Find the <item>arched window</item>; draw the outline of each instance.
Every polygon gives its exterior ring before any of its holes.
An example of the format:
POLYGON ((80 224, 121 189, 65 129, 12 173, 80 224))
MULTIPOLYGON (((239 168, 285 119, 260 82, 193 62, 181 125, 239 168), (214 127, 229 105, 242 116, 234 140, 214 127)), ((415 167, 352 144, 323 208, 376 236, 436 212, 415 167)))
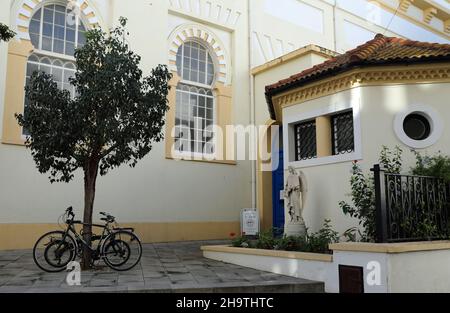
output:
MULTIPOLYGON (((35 71, 44 72, 51 75, 61 89, 68 90, 73 98, 75 95, 74 87, 70 85, 69 78, 74 76, 76 69, 74 57, 75 49, 80 47, 85 44, 86 40, 85 34, 86 29, 79 17, 74 14, 70 9, 65 6, 57 4, 47 4, 38 9, 32 16, 29 27, 29 34, 34 48, 34 52, 29 58, 27 63, 26 84, 28 84, 31 76, 35 71)), ((27 104, 25 100, 25 116, 27 104)), ((27 134, 26 130, 22 130, 24 134, 27 134)))
POLYGON ((215 119, 215 101, 212 87, 215 80, 215 68, 214 63, 208 49, 201 43, 194 41, 189 41, 179 47, 177 55, 177 64, 178 74, 181 80, 177 87, 175 118, 175 150, 181 152, 199 154, 214 154, 214 138, 213 127, 215 119))
POLYGON ((52 4, 50 5, 46 5, 37 10, 32 17, 29 28, 30 37, 34 48, 43 52, 51 52, 65 55, 73 57, 75 49, 85 43, 85 35, 86 29, 78 17, 69 9, 64 6, 56 4, 52 4))

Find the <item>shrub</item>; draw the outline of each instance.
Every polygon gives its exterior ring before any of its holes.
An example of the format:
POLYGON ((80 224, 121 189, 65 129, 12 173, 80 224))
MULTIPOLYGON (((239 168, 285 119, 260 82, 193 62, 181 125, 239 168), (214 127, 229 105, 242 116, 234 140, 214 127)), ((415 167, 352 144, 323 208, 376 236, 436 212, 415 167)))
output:
POLYGON ((241 247, 246 248, 250 247, 250 240, 244 236, 239 236, 232 240, 232 246, 235 247, 241 247))
MULTIPOLYGON (((344 201, 340 201, 339 205, 344 214, 359 220, 359 224, 364 229, 360 231, 354 228, 350 229, 344 233, 348 239, 357 240, 356 232, 358 232, 361 241, 366 242, 371 242, 375 240, 376 230, 375 201, 374 174, 365 175, 358 163, 355 161, 352 168, 352 175, 350 180, 352 205, 344 201)), ((382 166, 390 173, 400 173, 402 168, 402 149, 398 146, 392 151, 385 146, 383 146, 379 159, 382 166)))
POLYGON ((322 229, 315 233, 309 234, 305 236, 284 236, 281 238, 275 238, 273 229, 260 234, 257 239, 252 240, 246 237, 241 236, 232 240, 232 247, 253 248, 271 250, 306 252, 317 253, 328 253, 332 252, 328 248, 328 244, 339 242, 339 236, 337 232, 332 229, 331 222, 330 220, 325 220, 322 229))
POLYGON ((286 251, 300 251, 305 250, 306 245, 307 247, 307 242, 306 237, 302 236, 285 236, 277 240, 276 245, 274 248, 275 250, 286 251))
POLYGON ((416 157, 416 166, 410 169, 413 175, 428 176, 438 177, 443 179, 448 182, 450 182, 450 157, 442 155, 440 151, 435 156, 421 155, 419 152, 412 150, 416 157))
MULTIPOLYGON (((353 162, 352 175, 350 180, 351 190, 352 205, 344 201, 340 202, 339 205, 345 214, 358 219, 363 230, 356 228, 352 228, 346 231, 343 235, 348 241, 356 241, 359 234, 360 241, 374 241, 376 233, 375 198, 374 182, 373 175, 365 175, 357 162, 353 162)), ((409 170, 412 175, 438 177, 443 179, 447 182, 450 182, 450 157, 441 154, 440 152, 433 156, 421 155, 418 151, 410 150, 415 154, 416 160, 416 165, 409 170)), ((430 215, 421 208, 417 208, 424 217, 419 223, 414 223, 406 218, 400 226, 404 229, 407 229, 411 237, 420 238, 443 237, 444 235, 439 233, 437 226, 430 215)), ((396 147, 393 152, 384 145, 380 155, 380 163, 387 172, 396 174, 400 174, 402 167, 402 148, 396 147)))
POLYGON ((324 253, 330 253, 329 246, 330 244, 339 242, 339 236, 338 232, 334 231, 331 225, 331 220, 327 219, 324 222, 322 229, 315 233, 308 234, 306 239, 307 245, 307 252, 324 253))

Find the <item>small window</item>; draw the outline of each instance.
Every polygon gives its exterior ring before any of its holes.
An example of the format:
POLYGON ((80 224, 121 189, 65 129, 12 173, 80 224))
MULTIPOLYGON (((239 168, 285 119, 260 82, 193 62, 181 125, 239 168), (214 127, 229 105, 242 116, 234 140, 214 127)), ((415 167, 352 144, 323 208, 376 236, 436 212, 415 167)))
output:
POLYGON ((419 141, 427 139, 431 133, 431 126, 429 120, 424 116, 420 114, 416 113, 412 113, 407 116, 404 121, 403 126, 404 131, 409 138, 419 141))
POLYGON ((316 125, 315 121, 310 121, 298 124, 295 127, 296 149, 296 161, 300 161, 305 160, 312 159, 317 157, 316 132, 316 125))
POLYGON ((331 121, 333 151, 333 155, 337 155, 351 153, 355 152, 354 136, 354 132, 353 111, 349 111, 334 115, 331 117, 331 121))

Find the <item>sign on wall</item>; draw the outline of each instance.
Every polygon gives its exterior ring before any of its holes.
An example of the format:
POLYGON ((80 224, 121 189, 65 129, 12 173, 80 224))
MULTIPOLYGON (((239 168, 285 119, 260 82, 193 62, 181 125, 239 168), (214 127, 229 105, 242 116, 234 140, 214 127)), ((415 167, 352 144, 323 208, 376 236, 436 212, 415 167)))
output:
POLYGON ((241 213, 241 231, 242 235, 249 236, 255 236, 259 234, 259 217, 258 210, 256 209, 243 209, 241 213))

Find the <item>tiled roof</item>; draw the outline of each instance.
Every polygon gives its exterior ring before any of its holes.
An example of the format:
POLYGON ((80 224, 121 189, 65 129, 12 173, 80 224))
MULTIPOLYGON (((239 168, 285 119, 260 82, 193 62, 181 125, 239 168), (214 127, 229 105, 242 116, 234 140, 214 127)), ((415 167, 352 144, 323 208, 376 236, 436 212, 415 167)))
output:
POLYGON ((305 85, 310 82, 336 74, 350 70, 356 67, 375 65, 382 65, 420 63, 435 61, 450 61, 450 44, 442 44, 421 42, 393 37, 388 37, 378 34, 374 39, 356 48, 299 73, 266 87, 266 96, 272 120, 276 118, 272 102, 272 97, 287 90, 305 85))

